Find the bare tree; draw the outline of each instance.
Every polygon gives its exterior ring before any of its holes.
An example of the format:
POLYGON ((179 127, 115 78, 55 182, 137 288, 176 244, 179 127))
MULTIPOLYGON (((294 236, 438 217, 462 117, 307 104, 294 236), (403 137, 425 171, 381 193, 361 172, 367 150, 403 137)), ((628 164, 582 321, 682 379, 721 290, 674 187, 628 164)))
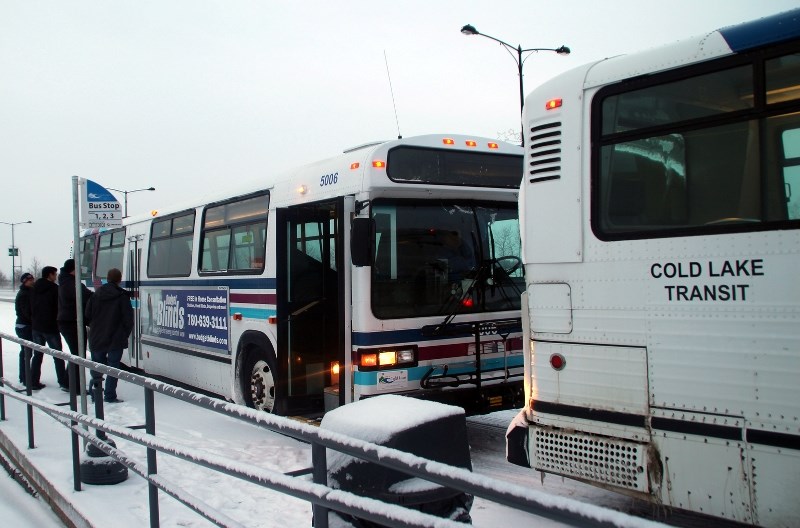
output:
POLYGON ((33 257, 30 262, 29 267, 29 271, 34 277, 38 279, 41 275, 41 271, 43 267, 42 263, 37 257, 33 257))
POLYGON ((522 135, 519 130, 509 129, 508 131, 502 132, 498 132, 498 140, 505 141, 511 143, 522 144, 522 135))
MULTIPOLYGON (((0 270, 0 285, 6 286, 8 282, 8 278, 4 271, 0 270)), ((14 284, 10 284, 11 288, 13 288, 14 284)))
MULTIPOLYGON (((518 227, 514 224, 507 221, 502 221, 492 224, 492 237, 494 245, 495 257, 499 258, 507 256, 519 256, 521 251, 521 244, 518 227)), ((522 271, 519 267, 511 276, 522 277, 522 271)))

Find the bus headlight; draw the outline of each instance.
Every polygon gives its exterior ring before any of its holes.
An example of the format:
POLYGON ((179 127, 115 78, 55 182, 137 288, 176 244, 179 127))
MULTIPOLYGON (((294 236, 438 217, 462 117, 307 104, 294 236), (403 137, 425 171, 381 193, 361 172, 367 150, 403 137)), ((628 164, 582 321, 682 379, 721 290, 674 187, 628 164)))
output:
POLYGON ((398 347, 383 347, 375 349, 358 349, 357 352, 358 359, 357 363, 360 371, 370 371, 417 366, 417 345, 410 345, 398 347))
POLYGON ((405 350, 400 350, 397 354, 397 359, 398 363, 412 363, 416 361, 416 357, 415 350, 403 349, 405 350))
POLYGON ((330 385, 339 385, 340 367, 340 363, 337 361, 335 361, 330 363, 330 385))

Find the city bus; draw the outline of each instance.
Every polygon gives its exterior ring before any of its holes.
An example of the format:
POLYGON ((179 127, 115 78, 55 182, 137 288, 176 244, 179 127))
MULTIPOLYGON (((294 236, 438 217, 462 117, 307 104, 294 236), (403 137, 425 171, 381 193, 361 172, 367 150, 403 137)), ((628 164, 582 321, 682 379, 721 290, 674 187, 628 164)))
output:
POLYGON ((546 474, 560 475, 664 505, 760 526, 798 526, 800 522, 800 146, 800 9, 719 30, 659 48, 593 62, 547 81, 526 97, 523 118, 526 152, 519 204, 526 288, 522 303, 525 355, 525 406, 507 431, 508 460, 546 474))
POLYGON ((517 203, 522 166, 522 147, 490 139, 457 135, 428 135, 370 144, 348 150, 341 155, 234 188, 230 179, 221 180, 219 194, 125 221, 122 228, 87 232, 83 238, 82 273, 93 286, 102 283, 109 267, 119 267, 135 306, 136 324, 124 362, 131 367, 211 392, 257 409, 280 414, 318 414, 347 403, 380 394, 393 393, 458 404, 479 411, 521 405, 523 364, 519 297, 524 289, 517 203))

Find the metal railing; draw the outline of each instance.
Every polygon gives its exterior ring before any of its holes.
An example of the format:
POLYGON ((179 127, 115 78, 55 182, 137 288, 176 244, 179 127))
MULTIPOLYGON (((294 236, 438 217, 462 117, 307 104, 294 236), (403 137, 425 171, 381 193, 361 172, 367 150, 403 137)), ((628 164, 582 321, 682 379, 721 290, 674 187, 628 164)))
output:
POLYGON ((24 403, 28 409, 29 447, 33 447, 33 408, 39 409, 69 429, 73 439, 73 468, 76 492, 81 489, 76 440, 79 436, 149 482, 150 527, 159 527, 158 490, 165 492, 217 526, 232 527, 243 525, 157 474, 156 453, 160 452, 227 475, 311 502, 315 527, 327 528, 329 509, 392 527, 463 527, 463 524, 392 504, 384 503, 328 486, 327 448, 516 509, 572 526, 633 527, 663 525, 615 511, 503 482, 459 468, 286 418, 230 403, 130 372, 110 367, 0 332, 0 420, 6 420, 5 398, 9 397, 24 403), (202 452, 160 439, 155 435, 155 392, 285 435, 310 444, 312 469, 285 474, 202 452), (3 376, 2 341, 7 340, 70 362, 70 410, 44 402, 30 395, 21 393, 3 376), (144 388, 145 399, 145 433, 116 425, 103 420, 77 411, 76 384, 78 367, 91 369, 144 388), (143 465, 106 441, 104 433, 147 447, 147 464, 143 465), (309 472, 313 481, 301 477, 309 472), (97 435, 91 433, 87 427, 97 429, 97 435))

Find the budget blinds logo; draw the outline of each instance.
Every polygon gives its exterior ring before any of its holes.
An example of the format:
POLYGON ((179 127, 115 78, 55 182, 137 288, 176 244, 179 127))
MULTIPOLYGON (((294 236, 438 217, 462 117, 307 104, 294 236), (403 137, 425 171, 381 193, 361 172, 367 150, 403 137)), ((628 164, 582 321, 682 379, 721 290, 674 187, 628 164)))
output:
POLYGON ((229 353, 229 331, 228 324, 229 302, 227 289, 221 288, 215 289, 189 288, 182 290, 143 289, 141 295, 144 300, 144 308, 141 316, 143 334, 179 342, 184 344, 211 348, 229 353))
POLYGON ((383 372, 378 373, 377 384, 377 391, 393 391, 406 389, 408 385, 408 373, 405 369, 401 371, 383 372))

